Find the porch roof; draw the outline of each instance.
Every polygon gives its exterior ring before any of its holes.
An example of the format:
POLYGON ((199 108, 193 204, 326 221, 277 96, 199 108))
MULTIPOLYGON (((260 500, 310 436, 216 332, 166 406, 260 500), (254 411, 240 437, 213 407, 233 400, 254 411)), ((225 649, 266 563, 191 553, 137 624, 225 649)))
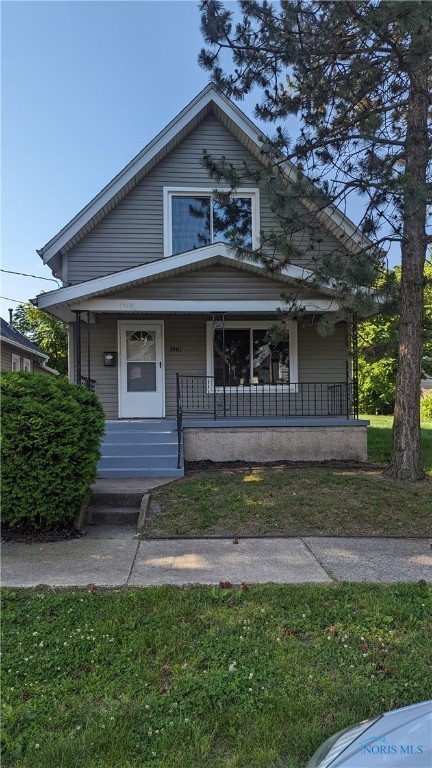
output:
MULTIPOLYGON (((281 292, 287 284, 297 285, 301 282, 306 286, 310 285, 312 294, 317 292, 317 279, 313 271, 294 265, 288 265, 275 275, 270 275, 262 265, 249 259, 238 259, 227 244, 218 243, 196 249, 81 283, 59 289, 39 295, 33 302, 41 309, 65 321, 71 321, 75 319, 73 312, 80 310, 95 312, 138 313, 196 313, 223 312, 274 313, 282 303, 282 299, 278 301, 227 301, 222 297, 218 301, 152 300, 145 299, 137 300, 116 299, 112 297, 116 292, 154 281, 197 270, 216 264, 222 264, 241 270, 253 272, 263 277, 281 283, 281 292)), ((324 295, 322 300, 304 297, 296 303, 307 312, 335 311, 338 307, 331 284, 319 284, 319 292, 324 295)))

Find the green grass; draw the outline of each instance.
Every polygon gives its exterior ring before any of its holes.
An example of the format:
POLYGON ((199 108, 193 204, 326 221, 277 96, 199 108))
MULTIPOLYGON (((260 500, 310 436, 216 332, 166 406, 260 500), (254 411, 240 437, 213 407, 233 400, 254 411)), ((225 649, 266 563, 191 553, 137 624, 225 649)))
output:
MULTIPOLYGON (((260 467, 255 469, 219 469, 207 472, 191 471, 181 480, 154 492, 144 531, 145 536, 224 534, 236 536, 283 534, 297 536, 312 534, 321 535, 364 535, 431 536, 431 502, 432 492, 431 477, 416 483, 398 482, 391 479, 376 468, 357 469, 312 467, 308 468, 279 467, 271 468, 260 467)), ((368 432, 369 457, 372 464, 385 464, 390 460, 392 416, 365 416, 372 422, 368 432)), ((432 422, 424 422, 422 432, 423 459, 425 468, 432 477, 432 422)))
POLYGON ((246 591, 205 587, 185 588, 161 587, 139 590, 58 592, 42 587, 35 590, 5 590, 3 598, 3 768, 259 768, 302 768, 321 742, 333 732, 384 711, 428 698, 431 694, 429 661, 431 589, 424 584, 391 585, 256 586, 246 591))
MULTIPOLYGON (((370 426, 368 429, 368 450, 370 461, 381 464, 386 464, 390 461, 391 451, 393 416, 385 416, 365 415, 360 418, 370 419, 370 426)), ((422 463, 425 470, 428 474, 432 476, 432 420, 423 420, 421 434, 422 463)))
POLYGON ((429 535, 431 531, 431 509, 432 483, 430 479, 419 483, 396 482, 376 470, 366 471, 339 469, 261 468, 253 470, 224 470, 190 473, 183 479, 153 493, 150 510, 146 520, 144 536, 221 534, 232 535, 270 535, 274 534, 299 535, 429 535))

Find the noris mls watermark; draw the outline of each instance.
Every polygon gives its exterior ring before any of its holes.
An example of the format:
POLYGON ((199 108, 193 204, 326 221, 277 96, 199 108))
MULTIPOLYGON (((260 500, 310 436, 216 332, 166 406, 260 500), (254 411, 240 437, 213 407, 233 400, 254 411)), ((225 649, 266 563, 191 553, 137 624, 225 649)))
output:
POLYGON ((388 743, 385 737, 380 737, 372 735, 360 743, 361 748, 360 752, 361 756, 371 756, 376 757, 380 755, 391 755, 418 756, 423 754, 424 748, 422 744, 398 743, 388 743))

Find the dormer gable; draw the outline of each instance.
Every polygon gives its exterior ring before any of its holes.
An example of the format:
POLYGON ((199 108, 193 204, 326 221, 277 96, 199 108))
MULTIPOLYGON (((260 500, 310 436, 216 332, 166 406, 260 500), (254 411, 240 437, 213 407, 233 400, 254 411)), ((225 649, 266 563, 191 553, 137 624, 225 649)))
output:
MULTIPOLYGON (((161 246, 155 242, 149 254, 135 231, 127 226, 128 207, 144 189, 150 190, 149 177, 175 157, 173 176, 163 186, 168 188, 185 187, 185 175, 192 191, 205 186, 209 194, 215 185, 201 164, 202 150, 206 149, 216 156, 227 155, 232 150, 235 162, 241 162, 243 155, 261 164, 261 132, 238 107, 210 84, 160 133, 76 216, 38 252, 45 263, 49 264, 54 274, 61 276, 65 284, 88 279, 161 257, 172 251, 165 226, 165 241, 161 246), (124 212, 126 216, 124 223, 124 246, 113 241, 110 222, 124 212), (181 153, 193 146, 189 159, 193 166, 193 175, 180 161, 181 153), (105 271, 101 272, 96 253, 102 254, 106 261, 105 271), (80 271, 79 261, 87 263, 93 260, 93 266, 89 265, 89 273, 80 271), (64 257, 73 251, 77 270, 64 257), (212 126, 214 132, 210 139, 208 128, 212 126), (81 246, 85 238, 86 247, 81 246)), ((352 223, 338 210, 330 206, 318 214, 331 248, 343 246, 347 251, 356 252, 365 245, 365 241, 352 223)), ((149 244, 159 225, 160 217, 167 217, 167 206, 163 207, 163 190, 158 194, 154 194, 146 210, 152 210, 154 228, 146 229, 146 236, 149 244)), ((295 171, 291 163, 284 161, 284 169, 288 183, 295 171)), ((262 199, 259 215, 264 216, 262 199)))

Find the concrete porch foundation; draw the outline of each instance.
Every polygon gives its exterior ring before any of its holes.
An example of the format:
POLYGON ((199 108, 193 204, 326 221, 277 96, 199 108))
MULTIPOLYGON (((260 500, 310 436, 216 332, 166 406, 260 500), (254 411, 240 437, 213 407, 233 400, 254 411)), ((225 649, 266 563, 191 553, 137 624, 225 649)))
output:
POLYGON ((201 461, 206 460, 218 462, 240 461, 266 463, 278 461, 305 461, 318 462, 335 460, 367 462, 367 422, 350 422, 345 425, 289 426, 237 426, 233 427, 208 424, 204 427, 184 425, 184 456, 186 461, 201 461))

